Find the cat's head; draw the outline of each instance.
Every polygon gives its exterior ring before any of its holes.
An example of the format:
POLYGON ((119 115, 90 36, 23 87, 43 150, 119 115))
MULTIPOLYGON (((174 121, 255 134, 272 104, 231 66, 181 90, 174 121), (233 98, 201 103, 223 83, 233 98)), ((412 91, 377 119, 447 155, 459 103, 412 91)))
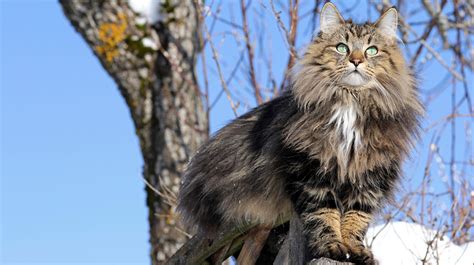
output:
POLYGON ((375 23, 356 24, 349 20, 345 20, 332 3, 326 3, 322 8, 320 20, 320 31, 308 47, 306 52, 299 61, 295 68, 292 80, 295 93, 298 101, 305 107, 312 105, 318 105, 343 98, 349 95, 361 94, 366 97, 369 93, 383 111, 393 114, 401 110, 408 100, 416 100, 415 81, 405 61, 397 42, 397 35, 398 13, 395 8, 391 8, 384 12, 375 23))

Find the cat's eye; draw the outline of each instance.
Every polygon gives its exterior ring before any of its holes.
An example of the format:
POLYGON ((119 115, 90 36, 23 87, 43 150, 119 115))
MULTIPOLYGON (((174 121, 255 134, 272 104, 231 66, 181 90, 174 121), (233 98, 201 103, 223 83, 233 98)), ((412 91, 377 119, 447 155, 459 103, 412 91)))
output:
POLYGON ((366 49, 366 54, 370 56, 373 56, 377 54, 378 53, 378 49, 374 46, 372 46, 366 49))
POLYGON ((345 54, 349 52, 349 49, 347 45, 342 43, 340 43, 336 46, 336 50, 340 53, 345 54))

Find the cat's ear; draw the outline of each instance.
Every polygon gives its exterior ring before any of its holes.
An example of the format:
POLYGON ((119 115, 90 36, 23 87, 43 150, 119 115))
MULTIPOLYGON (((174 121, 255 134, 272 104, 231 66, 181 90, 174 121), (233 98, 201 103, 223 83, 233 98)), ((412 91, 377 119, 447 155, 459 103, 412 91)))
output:
POLYGON ((340 14, 335 5, 330 2, 327 2, 323 7, 321 11, 320 18, 320 30, 324 33, 330 33, 335 30, 334 29, 343 24, 344 24, 344 20, 342 16, 340 14))
POLYGON ((385 11, 377 21, 375 25, 380 31, 389 36, 397 39, 398 16, 398 11, 393 7, 385 11))

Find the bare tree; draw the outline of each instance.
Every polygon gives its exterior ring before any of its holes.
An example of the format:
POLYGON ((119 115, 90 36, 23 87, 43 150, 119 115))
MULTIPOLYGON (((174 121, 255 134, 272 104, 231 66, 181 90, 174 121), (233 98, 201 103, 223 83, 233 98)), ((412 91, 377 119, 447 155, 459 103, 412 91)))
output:
POLYGON ((203 104, 203 99, 196 80, 194 69, 200 45, 199 33, 200 21, 194 4, 191 0, 183 1, 165 1, 156 12, 160 12, 161 20, 154 24, 144 21, 131 9, 127 1, 107 1, 61 0, 60 2, 68 19, 85 40, 110 76, 114 79, 129 108, 139 139, 144 162, 143 172, 146 188, 150 230, 151 256, 152 264, 160 264, 174 253, 187 239, 186 235, 179 226, 175 212, 175 196, 180 184, 180 176, 191 155, 208 136, 207 116, 203 104))

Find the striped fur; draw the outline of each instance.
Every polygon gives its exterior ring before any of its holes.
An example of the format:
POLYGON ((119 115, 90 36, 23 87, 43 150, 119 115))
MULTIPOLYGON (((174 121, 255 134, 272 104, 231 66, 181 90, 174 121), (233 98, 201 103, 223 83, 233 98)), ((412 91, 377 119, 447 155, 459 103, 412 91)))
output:
POLYGON ((374 262, 372 255, 361 243, 372 216, 392 194, 400 175, 401 163, 410 151, 419 126, 419 117, 424 111, 418 99, 414 77, 406 65, 394 36, 385 34, 378 27, 391 27, 397 12, 391 9, 376 23, 356 24, 343 20, 333 5, 329 3, 323 9, 322 18, 328 11, 331 16, 324 21, 324 30, 315 37, 293 72, 291 87, 282 95, 256 108, 236 119, 216 133, 198 152, 191 161, 185 174, 179 196, 178 208, 186 224, 210 232, 218 231, 221 225, 236 225, 249 221, 271 226, 280 216, 293 212, 299 215, 304 223, 308 246, 309 257, 324 256, 340 260, 349 260, 362 264, 370 264, 374 262), (345 77, 355 69, 350 61, 353 56, 352 52, 345 55, 338 53, 335 48, 338 43, 344 43, 357 54, 361 73, 365 83, 359 86, 348 86, 345 77), (369 46, 377 46, 379 53, 375 56, 360 58, 362 52, 369 46))

